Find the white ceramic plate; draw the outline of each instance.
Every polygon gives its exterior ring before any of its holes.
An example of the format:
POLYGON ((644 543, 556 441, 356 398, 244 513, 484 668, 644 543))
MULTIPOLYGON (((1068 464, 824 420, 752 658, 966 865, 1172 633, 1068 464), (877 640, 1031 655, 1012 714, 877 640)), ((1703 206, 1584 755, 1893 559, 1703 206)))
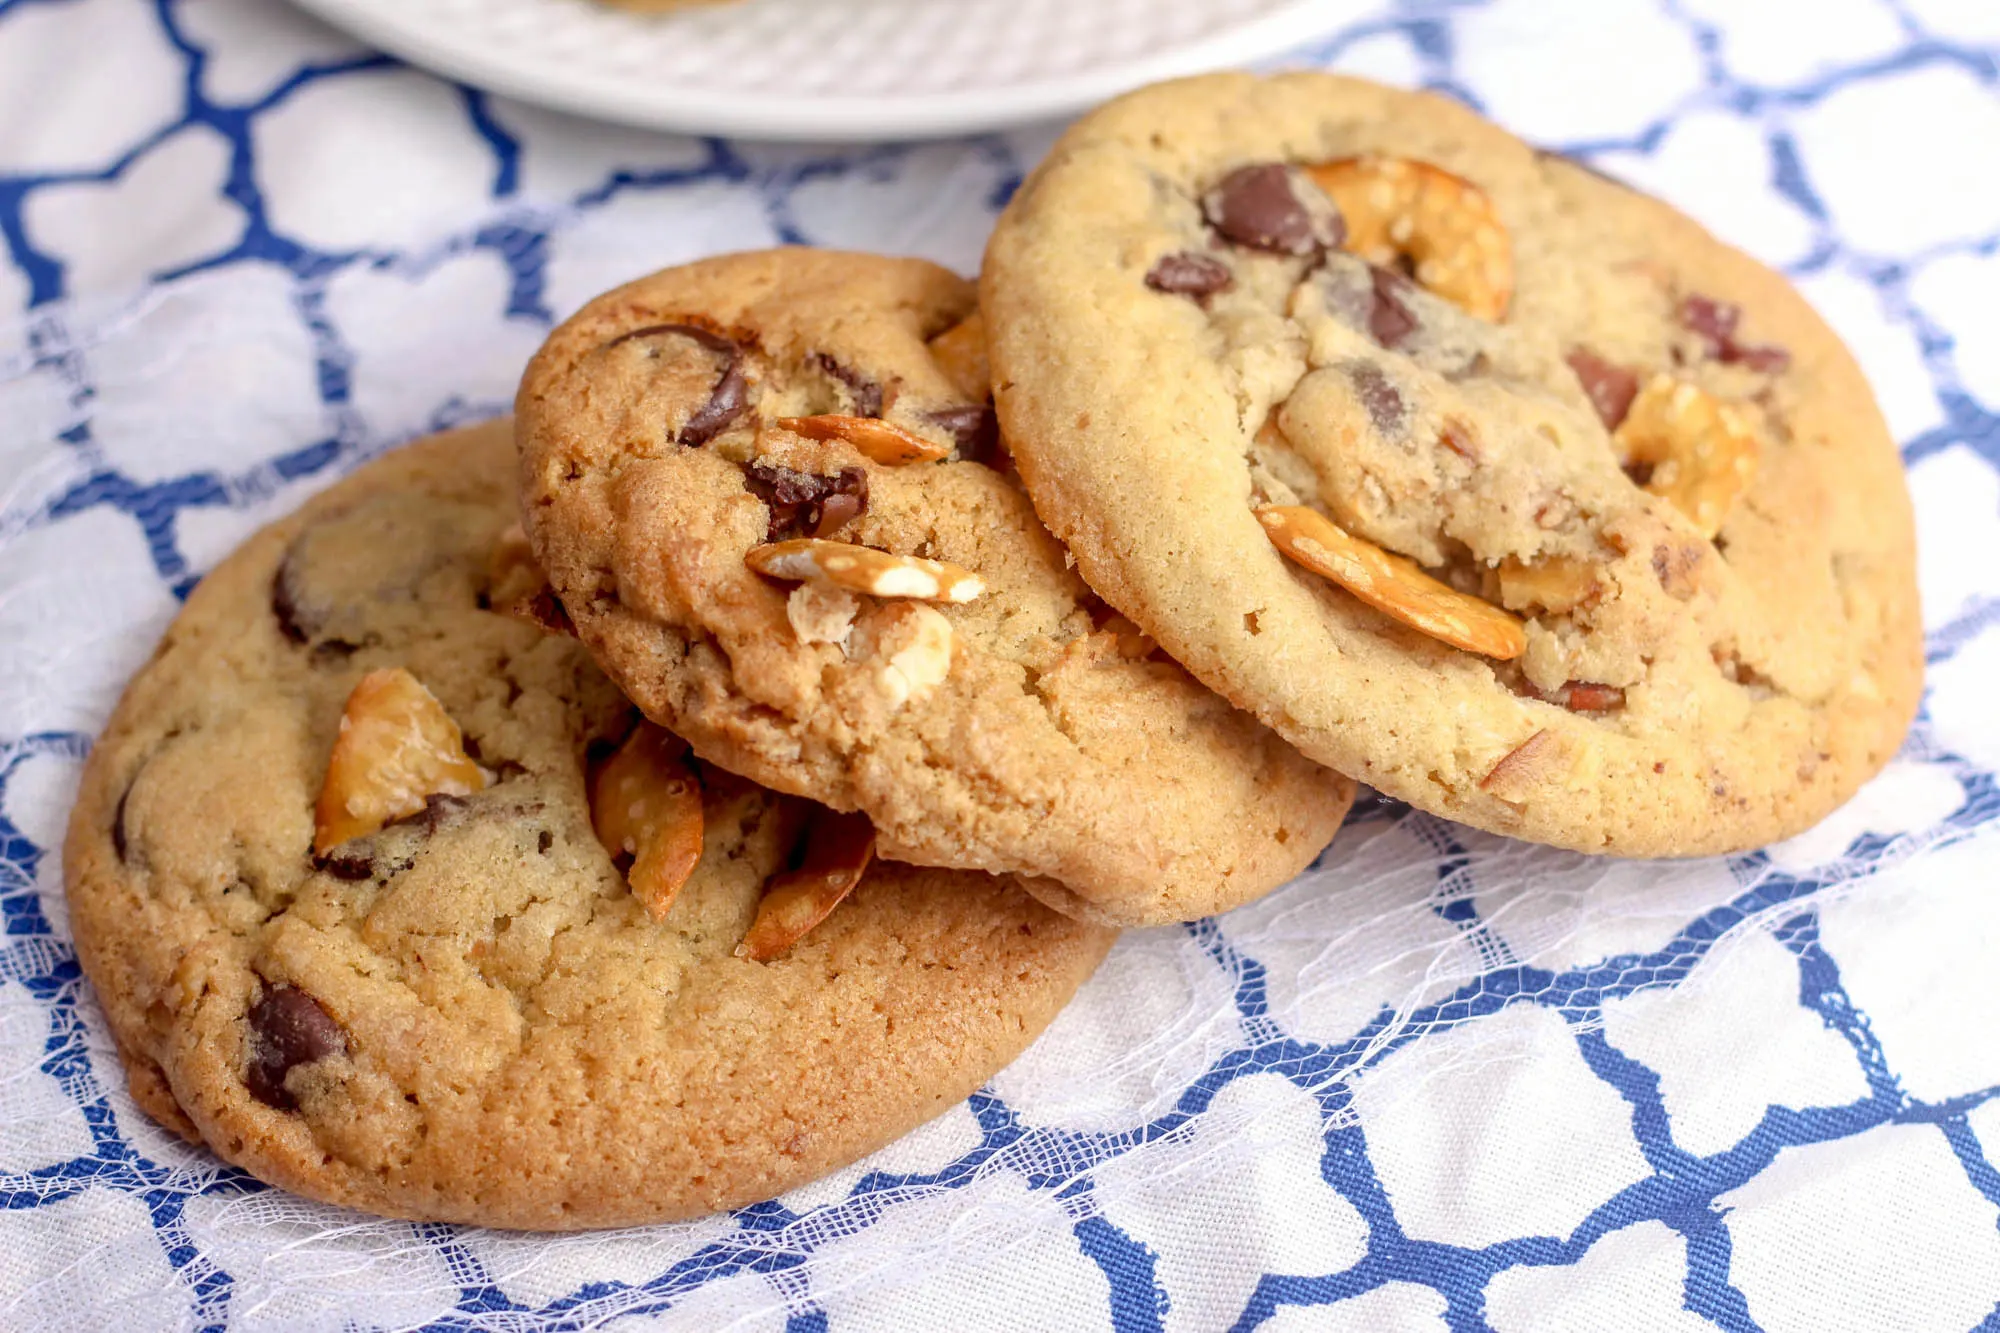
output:
POLYGON ((798 140, 921 138, 989 130, 1073 112, 1146 81, 1265 58, 1331 29, 1348 0, 746 0, 643 17, 583 0, 298 0, 321 17, 404 59, 492 91, 599 118, 677 131, 798 140))

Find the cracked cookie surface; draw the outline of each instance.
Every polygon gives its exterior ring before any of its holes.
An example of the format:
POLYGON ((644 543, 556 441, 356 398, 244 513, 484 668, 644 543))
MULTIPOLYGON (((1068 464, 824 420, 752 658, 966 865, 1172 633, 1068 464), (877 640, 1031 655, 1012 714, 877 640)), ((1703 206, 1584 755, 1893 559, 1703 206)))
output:
POLYGON ((581 639, 633 700, 713 763, 873 819, 886 857, 1037 877, 1030 888, 1063 910, 1125 925, 1191 920, 1259 896, 1303 870, 1330 839, 1352 798, 1352 783, 1316 765, 1163 657, 1090 593, 1037 518, 997 440, 969 343, 970 284, 923 261, 797 250, 723 257, 660 273, 598 298, 553 334, 525 376, 518 403, 524 524, 581 639))
POLYGON ((1425 809, 1490 830, 1587 851, 1676 856, 1738 850, 1799 832, 1846 798, 1896 750, 1921 693, 1921 649, 1911 509, 1895 445, 1851 355, 1783 280, 1663 204, 1523 143, 1450 101, 1336 77, 1223 75, 1164 85, 1116 101, 1073 126, 1017 195, 991 240, 981 286, 999 414, 1036 507, 1096 589, 1209 685, 1260 717, 1311 756, 1425 809))
POLYGON ((701 772, 701 858, 657 921, 594 832, 588 780, 638 717, 577 643, 491 611, 489 556, 515 516, 512 432, 503 421, 415 445, 375 462, 250 541, 202 581, 111 719, 88 761, 65 849, 66 883, 77 944, 144 1109, 263 1179, 313 1197, 397 1217, 568 1230, 678 1218, 765 1199, 856 1159, 956 1103, 1026 1046, 1098 964, 1113 932, 1058 916, 1005 878, 878 863, 821 925, 767 964, 735 956, 770 880, 787 870, 809 808, 715 769, 701 772), (435 698, 482 775, 404 816, 314 853, 315 802, 358 682, 391 678, 435 698))

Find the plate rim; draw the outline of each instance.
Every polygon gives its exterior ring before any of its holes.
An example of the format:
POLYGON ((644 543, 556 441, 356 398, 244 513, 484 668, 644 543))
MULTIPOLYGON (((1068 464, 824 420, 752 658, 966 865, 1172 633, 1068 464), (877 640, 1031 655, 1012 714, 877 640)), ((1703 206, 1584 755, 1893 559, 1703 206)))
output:
MULTIPOLYGON (((1177 47, 1061 77, 996 88, 895 97, 802 96, 790 99, 702 90, 679 95, 669 86, 656 97, 635 97, 627 85, 595 83, 589 73, 542 66, 491 46, 452 43, 415 21, 401 21, 379 0, 293 0, 300 8, 406 62, 487 91, 592 119, 678 133, 804 143, 939 139, 1001 130, 1068 115, 1147 83, 1269 58, 1336 27, 1338 0, 1290 0, 1273 11, 1177 47)), ((422 7, 411 2, 405 13, 422 13, 422 7)))

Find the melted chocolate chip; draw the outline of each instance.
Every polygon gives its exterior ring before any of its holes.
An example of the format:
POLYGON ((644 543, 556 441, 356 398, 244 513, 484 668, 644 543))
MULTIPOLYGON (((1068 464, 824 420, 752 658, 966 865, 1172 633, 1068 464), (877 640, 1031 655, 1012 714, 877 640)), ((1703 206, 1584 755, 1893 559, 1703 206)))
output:
POLYGON ((297 592, 294 586, 290 559, 281 563, 273 578, 270 603, 273 614, 284 637, 293 643, 302 645, 309 641, 310 635, 302 619, 297 592))
POLYGON ((1401 395, 1376 366, 1364 362, 1349 366, 1347 372, 1358 398, 1368 412, 1377 431, 1390 435, 1401 434, 1405 419, 1405 404, 1401 395))
POLYGON ((998 417, 990 406, 980 405, 940 409, 927 414, 928 419, 953 436, 960 458, 970 461, 985 461, 996 452, 999 442, 998 417))
POLYGON ((1776 374, 1783 372, 1790 366, 1791 354, 1784 348, 1773 345, 1748 345, 1732 342, 1724 347, 1720 358, 1726 363, 1740 364, 1757 373, 1776 374))
POLYGON ((871 378, 842 364, 830 355, 822 353, 814 355, 814 363, 829 376, 847 386, 853 399, 852 415, 868 418, 879 418, 882 412, 884 395, 882 386, 871 378))
POLYGON ((1392 270, 1375 266, 1371 268, 1373 303, 1369 315, 1369 332, 1383 347, 1393 349, 1418 328, 1418 320, 1402 298, 1411 286, 1410 281, 1392 270))
POLYGON ((632 330, 604 344, 603 351, 627 342, 650 337, 675 336, 686 338, 724 359, 724 367, 708 401, 689 418, 675 438, 678 444, 696 447, 705 445, 730 426, 748 408, 748 383, 742 367, 741 349, 735 342, 713 331, 689 324, 668 323, 632 330))
POLYGON ((1638 392, 1638 378, 1635 372, 1602 359, 1586 348, 1576 347, 1565 358, 1576 375, 1606 430, 1615 430, 1623 423, 1638 392))
POLYGON ((676 438, 681 445, 698 447, 706 444, 729 427, 748 408, 748 385, 740 359, 732 359, 726 367, 709 400, 689 418, 676 438))
POLYGON ((1359 261, 1340 263, 1330 261, 1320 273, 1319 289, 1330 313, 1349 328, 1366 329, 1374 304, 1372 285, 1367 275, 1367 267, 1359 261))
POLYGON ((1190 252, 1184 252, 1163 256, 1146 276, 1145 283, 1152 290, 1166 294, 1186 296, 1205 303, 1206 299, 1231 287, 1234 281, 1233 275, 1227 265, 1213 257, 1190 252))
POLYGON ((128 861, 128 843, 125 822, 126 811, 131 791, 129 785, 118 800, 111 823, 110 834, 115 856, 122 863, 128 861))
POLYGON ((824 538, 867 510, 868 480, 866 471, 857 467, 844 468, 835 476, 822 476, 764 463, 753 463, 746 469, 745 486, 764 501, 770 513, 766 539, 773 542, 801 534, 824 538))
POLYGON ((250 1032, 250 1058, 244 1072, 244 1082, 251 1095, 268 1106, 287 1111, 297 1110, 297 1102, 284 1083, 291 1069, 346 1052, 345 1032, 313 997, 293 985, 268 986, 246 1016, 250 1032))
POLYGON ((426 798, 424 809, 416 815, 410 821, 427 835, 432 834, 471 805, 470 800, 466 797, 440 793, 434 793, 426 798))
POLYGON ((339 880, 352 882, 370 879, 375 875, 376 863, 372 853, 364 849, 350 849, 344 846, 314 857, 314 866, 339 880))
POLYGON ((554 843, 554 834, 548 830, 543 830, 538 834, 537 845, 537 853, 545 855, 550 851, 554 843))
POLYGON ((1732 342, 1741 317, 1741 306, 1697 295, 1684 298, 1677 313, 1680 324, 1707 342, 1711 355, 1721 356, 1725 348, 1732 342))
POLYGON ((604 344, 602 350, 607 350, 630 341, 661 336, 680 336, 694 341, 709 350, 730 359, 737 357, 740 351, 733 341, 715 332, 695 325, 679 323, 667 323, 642 327, 623 334, 604 344))
POLYGON ((1339 245, 1346 233, 1344 221, 1331 199, 1298 169, 1282 163, 1266 163, 1241 167, 1223 179, 1203 200, 1207 221, 1226 239, 1244 246, 1308 259, 1339 245))
POLYGON ((471 805, 470 798, 442 793, 433 793, 427 797, 421 810, 391 822, 391 826, 409 826, 425 837, 430 837, 471 805))
POLYGON ((1789 367, 1791 358, 1787 349, 1773 345, 1744 344, 1735 337, 1743 313, 1739 305, 1696 295, 1684 298, 1678 310, 1679 322, 1703 340, 1710 355, 1726 364, 1740 364, 1753 371, 1766 374, 1780 373, 1789 367))

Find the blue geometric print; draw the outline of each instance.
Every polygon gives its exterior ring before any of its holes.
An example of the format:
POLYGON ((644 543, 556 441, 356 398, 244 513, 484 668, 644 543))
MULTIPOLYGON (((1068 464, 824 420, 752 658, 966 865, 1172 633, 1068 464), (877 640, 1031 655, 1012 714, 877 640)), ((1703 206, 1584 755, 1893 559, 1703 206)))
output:
MULTIPOLYGON (((65 629, 12 619, 0 581, 0 674, 34 683, 0 695, 0 1206, 35 1225, 0 1237, 0 1323, 69 1319, 73 1327, 571 1329, 654 1315, 660 1327, 880 1328, 917 1314, 936 1327, 1202 1328, 2000 1327, 2000 1121, 1980 1114, 2000 1093, 2000 1058, 1958 1062, 1919 1045, 1880 958, 1850 944, 1874 894, 1964 895, 1963 931, 1992 932, 1969 890, 2000 879, 2000 722, 1974 699, 1999 662, 2000 528, 2000 377, 1978 353, 2000 347, 2000 312, 1971 324, 1947 288, 1999 287, 2000 203, 1972 177, 1995 174, 1978 125, 2000 125, 2000 35, 1982 0, 1795 6, 1779 42, 1767 8, 1678 0, 1378 4, 1286 62, 1348 68, 1440 89, 1513 122, 1553 113, 1493 53, 1620 22, 1686 54, 1686 86, 1566 113, 1575 133, 1523 132, 1674 196, 1793 275, 1855 342, 1901 434, 1919 499, 1926 554, 1967 553, 1926 587, 1933 693, 1897 766, 1817 841, 1698 867, 1685 911, 1659 924, 1581 859, 1515 848, 1383 801, 1364 802, 1308 882, 1245 914, 1127 938, 1112 966, 1171 985, 1157 1052, 1106 1016, 1119 997, 1085 995, 1049 1047, 1113 1062, 1088 1110, 1052 1110, 1023 1076, 1001 1076, 922 1145, 730 1218, 623 1237, 627 1258, 575 1241, 557 1282, 489 1232, 362 1221, 292 1201, 143 1125, 69 944, 56 867, 65 792, 122 675, 142 660, 166 614, 235 537, 395 442, 507 408, 506 362, 585 294, 644 267, 655 226, 689 245, 868 244, 925 251, 970 269, 989 220, 1047 142, 1036 130, 945 145, 820 150, 634 137, 581 157, 586 130, 469 89, 449 88, 238 0, 0 0, 0 88, 45 75, 10 34, 140 24, 179 110, 70 170, 35 159, 0 115, 0 580, 60 574, 4 562, 96 543, 148 567, 119 569, 118 671, 72 684, 48 666, 65 629), (1423 1199, 1412 1131, 1438 1090, 1379 1091, 1496 1021, 1563 1037, 1518 1065, 1616 1115, 1534 1123, 1496 1107, 1508 1150, 1555 1162, 1574 1129, 1580 1163, 1600 1144, 1618 1180, 1548 1228, 1495 1231, 1460 1199, 1423 1199), (447 103, 480 197, 375 225, 361 212, 312 236, 284 224, 273 122, 342 87, 447 103), (1947 1162, 1952 1178, 1924 1176, 1902 1216, 1956 1282, 1830 1313, 1772 1277, 1766 1197, 1796 1161, 1865 1163, 1886 1152, 1900 1165, 1947 1162), (1639 1056, 1633 1002, 1699 991, 1750 937, 1782 949, 1786 1005, 1741 1014, 1744 1031, 1818 1032, 1835 1101, 1771 1102, 1739 1134, 1691 1130, 1733 1092, 1690 1110, 1681 1069, 1639 1056), (297 340, 311 391, 272 408, 269 450, 184 439, 138 451, 125 412, 170 390, 127 369, 132 346, 175 300, 228 317, 253 290, 279 293, 276 338, 297 340), (1986 107, 1965 146, 1968 182, 1942 181, 1932 214, 1990 206, 1971 227, 1886 247, 1823 137, 1858 95, 1886 108, 1986 107), (50 224, 79 187, 126 188, 160 154, 194 141, 219 145, 206 247, 143 274, 145 292, 98 280, 109 239, 50 224), (1202 1164, 1241 1114, 1275 1124, 1301 1105, 1313 1124, 1303 1148, 1321 1262, 1215 1203, 1225 1183, 1202 1164), (468 368, 407 392, 365 301, 428 300, 459 272, 480 294, 435 297, 445 313, 497 329, 468 368), (1607 1241, 1642 1234, 1680 1246, 1665 1308, 1637 1295, 1609 1325, 1542 1277, 1584 1286, 1607 1241), (1338 1022, 1316 1009, 1374 958, 1340 914, 1357 903, 1390 924, 1389 976, 1338 1022), (1141 1188, 1157 1162, 1188 1173, 1184 1211, 1212 1227, 1206 1259, 1141 1188), (1688 187, 1688 145, 1758 163, 1738 197, 1688 187), (262 79, 216 72, 279 29, 305 56, 262 79), (145 1280, 85 1282, 93 1242, 145 1280), (911 199, 933 209, 934 231, 894 220, 911 199), (1559 1293, 1539 1320, 1519 1316, 1527 1290, 1559 1293), (965 1236, 931 1245, 899 1216, 965 1236), (1100 1028, 1132 1038, 1129 1051, 1091 1044, 1100 1028), (1349 883, 1371 853, 1384 881, 1349 883)), ((1785 1237, 1824 1261, 1826 1213, 1801 1206, 1785 1237)), ((1878 1214, 1858 1210, 1863 1253, 1904 1254, 1878 1214)), ((1873 1280, 1860 1262, 1808 1274, 1829 1289, 1873 1280)), ((1452 1055, 1442 1076, 1469 1077, 1476 1057, 1452 1055)))

